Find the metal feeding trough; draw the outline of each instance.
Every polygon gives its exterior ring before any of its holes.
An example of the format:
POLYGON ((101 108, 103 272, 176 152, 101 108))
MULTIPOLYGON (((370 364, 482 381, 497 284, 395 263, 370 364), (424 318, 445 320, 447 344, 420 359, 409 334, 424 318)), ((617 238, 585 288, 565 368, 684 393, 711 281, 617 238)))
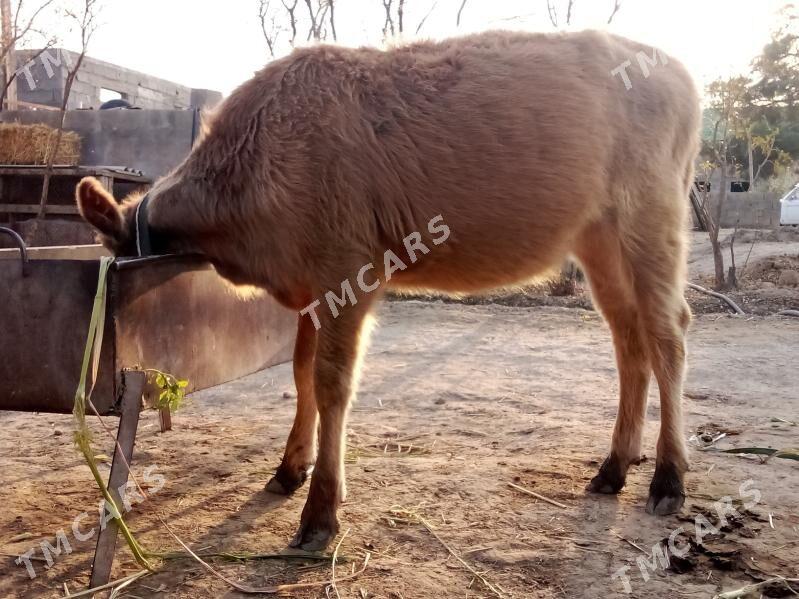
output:
MULTIPOLYGON (((140 368, 158 369, 189 380, 188 393, 223 383, 291 359, 294 344, 296 316, 267 296, 246 300, 240 299, 204 259, 194 256, 163 256, 116 260, 109 271, 106 316, 102 349, 92 401, 100 415, 120 415, 117 445, 108 482, 111 493, 127 482, 128 470, 119 454, 130 464, 146 379, 140 368)), ((72 413, 97 283, 101 257, 108 254, 101 245, 29 248, 12 232, 19 248, 0 250, 0 326, 4 340, 0 353, 0 409, 33 412, 72 413)), ((91 578, 92 587, 109 582, 117 532, 113 519, 99 536, 91 578)))

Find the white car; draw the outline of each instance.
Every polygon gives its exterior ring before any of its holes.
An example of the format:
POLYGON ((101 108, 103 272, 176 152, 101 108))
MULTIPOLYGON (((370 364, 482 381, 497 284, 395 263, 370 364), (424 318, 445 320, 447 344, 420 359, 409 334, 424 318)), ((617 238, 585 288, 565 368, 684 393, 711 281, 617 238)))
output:
POLYGON ((788 225, 795 226, 799 226, 799 184, 798 184, 780 200, 781 205, 780 220, 780 225, 784 226, 788 225))

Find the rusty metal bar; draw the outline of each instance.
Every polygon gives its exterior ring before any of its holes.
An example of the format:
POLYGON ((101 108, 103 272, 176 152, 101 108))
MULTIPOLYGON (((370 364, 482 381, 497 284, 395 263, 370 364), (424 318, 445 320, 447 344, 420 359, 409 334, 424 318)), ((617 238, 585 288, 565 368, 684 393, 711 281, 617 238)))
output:
POLYGON ((22 276, 27 277, 29 273, 29 262, 26 245, 22 237, 14 230, 6 227, 0 227, 0 232, 11 236, 19 249, 22 263, 22 276))

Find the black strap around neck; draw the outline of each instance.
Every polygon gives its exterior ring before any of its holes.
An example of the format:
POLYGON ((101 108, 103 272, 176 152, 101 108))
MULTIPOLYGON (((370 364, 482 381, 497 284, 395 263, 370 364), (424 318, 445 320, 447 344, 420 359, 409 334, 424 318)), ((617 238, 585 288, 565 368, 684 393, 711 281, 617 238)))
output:
POLYGON ((136 246, 137 250, 137 256, 142 257, 152 255, 152 248, 151 244, 150 233, 147 216, 148 205, 150 199, 149 194, 146 194, 137 207, 135 217, 136 246))

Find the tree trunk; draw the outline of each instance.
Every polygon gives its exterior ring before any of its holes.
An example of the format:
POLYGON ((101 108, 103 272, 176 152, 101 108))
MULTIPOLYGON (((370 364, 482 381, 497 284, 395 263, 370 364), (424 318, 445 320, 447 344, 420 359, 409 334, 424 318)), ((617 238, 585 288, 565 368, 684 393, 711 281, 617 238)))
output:
POLYGON ((716 290, 720 290, 724 289, 725 283, 724 262, 720 244, 717 239, 711 238, 715 270, 715 286, 716 290))
MULTIPOLYGON (((17 102, 16 83, 14 80, 14 72, 16 68, 15 50, 13 41, 12 20, 11 9, 9 0, 0 0, 0 17, 2 24, 2 45, 6 50, 4 64, 1 65, 3 73, 3 100, 7 95, 7 107, 10 111, 17 109, 17 102)), ((0 110, 4 109, 0 98, 0 110)))
POLYGON ((721 166, 718 197, 712 220, 713 221, 709 231, 711 244, 713 249, 713 253, 715 270, 715 285, 716 289, 724 289, 726 283, 725 278, 724 260, 719 241, 719 236, 724 205, 726 201, 727 193, 727 166, 725 161, 721 166))
POLYGON ((728 289, 737 289, 738 285, 735 257, 734 243, 738 230, 737 223, 736 227, 730 239, 730 255, 731 259, 727 274, 726 287, 728 289))
POLYGON ((37 219, 42 219, 45 217, 50 181, 54 163, 62 137, 65 121, 67 107, 72 85, 81 66, 85 55, 85 48, 84 48, 72 70, 68 74, 65 83, 59 118, 59 124, 56 133, 55 144, 50 146, 48 156, 47 163, 43 180, 39 211, 37 215, 37 219))

